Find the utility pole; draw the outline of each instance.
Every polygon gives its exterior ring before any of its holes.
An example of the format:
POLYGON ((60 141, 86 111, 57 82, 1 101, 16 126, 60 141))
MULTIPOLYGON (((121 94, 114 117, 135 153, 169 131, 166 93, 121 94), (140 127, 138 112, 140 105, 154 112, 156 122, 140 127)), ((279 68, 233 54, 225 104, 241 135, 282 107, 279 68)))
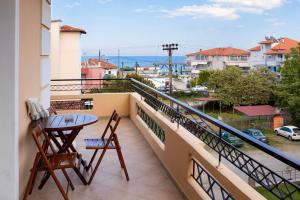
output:
POLYGON ((135 67, 136 74, 138 74, 138 69, 139 65, 138 62, 136 62, 135 67))
POLYGON ((121 69, 122 73, 121 74, 123 79, 124 76, 123 71, 124 73, 123 69, 124 71, 124 62, 121 62, 122 68, 121 69))
POLYGON ((168 51, 168 55, 169 59, 168 63, 169 67, 169 93, 171 96, 172 92, 173 84, 172 85, 173 72, 173 68, 172 70, 173 64, 172 58, 173 54, 173 51, 178 50, 178 44, 164 44, 163 46, 162 44, 163 50, 164 51, 168 51))
MULTIPOLYGON (((118 49, 118 70, 120 70, 120 49, 118 49)), ((123 79, 123 74, 121 75, 122 77, 123 79)), ((122 73, 123 73, 123 72, 122 71, 122 73)))

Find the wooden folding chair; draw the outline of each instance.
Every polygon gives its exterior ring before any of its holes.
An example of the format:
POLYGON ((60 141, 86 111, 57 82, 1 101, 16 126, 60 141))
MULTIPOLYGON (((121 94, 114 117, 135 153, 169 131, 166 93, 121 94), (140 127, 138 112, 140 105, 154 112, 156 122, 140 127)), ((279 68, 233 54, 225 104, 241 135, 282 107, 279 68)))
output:
POLYGON ((99 150, 103 150, 102 151, 96 165, 94 169, 92 169, 92 173, 90 178, 88 182, 90 185, 92 181, 101 162, 107 150, 112 149, 116 149, 117 153, 121 167, 124 171, 127 181, 129 181, 129 177, 125 163, 121 150, 120 144, 116 133, 116 130, 118 126, 121 119, 121 117, 116 113, 118 112, 114 111, 110 118, 110 119, 100 139, 85 139, 86 147, 86 149, 94 150, 94 153, 87 167, 86 168, 87 172, 92 166, 92 164, 99 150), (109 137, 104 137, 107 135, 109 137), (107 133, 110 132, 110 134, 107 133))
POLYGON ((50 116, 53 115, 57 115, 58 114, 55 108, 51 106, 48 108, 48 111, 50 116))
POLYGON ((54 181, 62 195, 65 200, 69 200, 67 195, 69 187, 70 186, 72 190, 74 190, 74 186, 66 171, 67 168, 74 168, 75 166, 76 153, 59 153, 61 154, 56 153, 54 148, 49 138, 43 129, 39 125, 33 130, 32 135, 38 149, 38 153, 36 155, 29 179, 28 181, 23 199, 26 200, 28 195, 30 195, 32 192, 37 174, 40 171, 45 171, 49 172, 54 181), (62 170, 63 173, 68 183, 67 188, 67 193, 63 188, 54 171, 55 170, 62 170), (51 151, 49 150, 53 151, 51 153, 47 153, 51 151))

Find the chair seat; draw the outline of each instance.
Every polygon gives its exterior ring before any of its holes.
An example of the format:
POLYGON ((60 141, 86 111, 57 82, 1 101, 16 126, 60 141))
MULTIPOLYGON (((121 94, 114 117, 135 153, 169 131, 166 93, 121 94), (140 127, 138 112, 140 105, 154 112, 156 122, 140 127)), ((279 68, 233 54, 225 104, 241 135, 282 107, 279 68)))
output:
MULTIPOLYGON (((86 149, 103 149, 107 143, 108 139, 104 138, 106 139, 85 139, 86 147, 86 149)), ((110 142, 108 148, 109 149, 115 149, 115 144, 114 146, 113 142, 110 142)))
MULTIPOLYGON (((77 153, 61 153, 63 154, 58 154, 52 155, 54 154, 48 154, 47 157, 48 161, 49 161, 52 168, 52 169, 56 169, 71 168, 74 166, 75 166, 76 156, 77 158, 77 153)), ((44 163, 43 161, 39 167, 39 170, 46 170, 47 168, 45 161, 44 163)))

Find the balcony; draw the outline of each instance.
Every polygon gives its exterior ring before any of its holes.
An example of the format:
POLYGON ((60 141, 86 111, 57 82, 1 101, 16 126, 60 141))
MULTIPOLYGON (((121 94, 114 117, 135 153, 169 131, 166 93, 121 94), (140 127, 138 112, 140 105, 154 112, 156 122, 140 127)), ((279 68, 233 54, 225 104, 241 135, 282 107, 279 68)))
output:
MULTIPOLYGON (((89 186, 84 186, 73 170, 69 170, 70 176, 75 186, 75 191, 69 191, 69 199, 103 199, 107 200, 112 199, 126 199, 130 200, 135 199, 165 199, 180 200, 184 199, 183 195, 172 180, 168 173, 164 168, 159 160, 155 155, 151 148, 134 124, 129 118, 123 118, 119 127, 118 132, 119 138, 121 142, 123 152, 131 180, 127 182, 120 168, 120 165, 115 151, 109 151, 99 169, 92 184, 89 186)), ((84 138, 96 138, 103 131, 108 121, 108 118, 101 118, 97 124, 86 127, 79 135, 76 140, 76 146, 80 153, 82 153, 84 158, 90 159, 91 155, 90 151, 84 149, 84 138)), ((42 190, 35 189, 29 199, 35 200, 46 199, 61 199, 61 195, 53 181, 49 182, 42 190)), ((68 185, 61 173, 59 177, 63 185, 68 185)))
MULTIPOLYGON (((80 112, 89 113, 101 116, 100 122, 96 125, 87 127, 77 139, 76 146, 85 157, 90 157, 89 153, 84 149, 83 138, 94 136, 103 129, 112 110, 116 109, 123 117, 119 131, 120 139, 131 180, 127 183, 121 172, 115 152, 107 154, 104 162, 101 166, 94 182, 89 186, 84 186, 74 177, 75 191, 70 192, 70 198, 93 199, 224 199, 266 199, 255 190, 255 186, 259 185, 276 199, 297 199, 300 194, 300 186, 277 173, 268 164, 258 160, 223 140, 219 133, 226 131, 238 137, 264 154, 268 155, 268 161, 273 160, 277 163, 282 163, 299 170, 300 166, 299 160, 294 159, 272 147, 249 137, 240 131, 142 83, 132 79, 102 80, 91 79, 93 80, 53 80, 51 84, 52 95, 50 103, 62 112, 80 112), (207 127, 201 126, 204 122, 207 127), (199 119, 203 122, 198 124, 199 119)), ((50 181, 43 191, 34 191, 32 199, 52 199, 56 194, 59 199, 59 193, 50 181)))

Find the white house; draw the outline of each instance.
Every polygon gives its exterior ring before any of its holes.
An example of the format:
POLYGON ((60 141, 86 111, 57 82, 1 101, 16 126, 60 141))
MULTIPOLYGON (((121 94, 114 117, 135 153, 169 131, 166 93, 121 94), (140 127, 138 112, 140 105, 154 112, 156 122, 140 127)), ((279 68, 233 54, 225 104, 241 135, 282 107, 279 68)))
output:
POLYGON ((258 46, 249 49, 250 53, 250 57, 249 61, 252 67, 267 67, 271 70, 275 72, 278 72, 280 67, 282 66, 285 60, 285 55, 286 55, 291 52, 291 49, 297 47, 299 42, 295 40, 285 37, 277 39, 273 37, 266 37, 266 39, 260 42, 258 46))
POLYGON ((244 70, 249 70, 250 66, 248 61, 249 57, 249 52, 248 52, 244 50, 230 47, 227 47, 223 48, 216 48, 205 50, 201 50, 197 52, 193 53, 187 55, 187 59, 188 65, 192 67, 192 74, 196 74, 200 72, 198 71, 205 70, 221 70, 225 68, 227 66, 236 66, 244 70))

